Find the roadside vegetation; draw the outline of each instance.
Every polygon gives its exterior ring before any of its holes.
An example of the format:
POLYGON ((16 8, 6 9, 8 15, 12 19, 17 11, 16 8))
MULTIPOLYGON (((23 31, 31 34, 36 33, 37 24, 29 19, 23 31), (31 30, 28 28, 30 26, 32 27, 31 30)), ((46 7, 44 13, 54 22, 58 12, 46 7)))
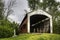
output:
POLYGON ((45 34, 44 33, 40 34, 37 34, 31 33, 33 34, 21 34, 15 37, 5 38, 0 39, 1 40, 60 40, 60 35, 58 34, 47 34, 49 33, 45 34))

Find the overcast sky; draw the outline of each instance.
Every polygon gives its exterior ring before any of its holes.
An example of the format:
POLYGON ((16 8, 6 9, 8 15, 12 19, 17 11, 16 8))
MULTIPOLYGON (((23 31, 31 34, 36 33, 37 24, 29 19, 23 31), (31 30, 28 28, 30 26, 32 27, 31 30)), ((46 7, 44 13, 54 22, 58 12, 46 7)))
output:
MULTIPOLYGON (((11 20, 19 23, 21 23, 21 22, 23 19, 25 15, 25 11, 23 10, 29 10, 28 5, 28 4, 27 0, 16 0, 16 7, 13 7, 14 12, 8 17, 10 21, 11 20)), ((10 0, 5 0, 6 3, 5 4, 7 8, 7 5, 9 1, 10 0)))
MULTIPOLYGON (((29 10, 28 5, 28 4, 27 0, 16 0, 16 7, 13 7, 14 11, 9 17, 9 20, 16 21, 14 22, 21 23, 25 15, 25 11, 23 10, 29 10)), ((5 0, 5 5, 7 6, 9 0, 5 0)), ((60 0, 57 0, 58 3, 60 0)))

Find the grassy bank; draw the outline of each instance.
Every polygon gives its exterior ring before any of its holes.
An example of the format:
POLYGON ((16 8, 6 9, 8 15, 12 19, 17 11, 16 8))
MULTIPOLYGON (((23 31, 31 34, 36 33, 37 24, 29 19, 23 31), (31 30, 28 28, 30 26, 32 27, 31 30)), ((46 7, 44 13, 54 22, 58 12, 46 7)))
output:
POLYGON ((60 35, 58 34, 21 34, 15 37, 7 38, 0 38, 0 40, 60 40, 60 35))

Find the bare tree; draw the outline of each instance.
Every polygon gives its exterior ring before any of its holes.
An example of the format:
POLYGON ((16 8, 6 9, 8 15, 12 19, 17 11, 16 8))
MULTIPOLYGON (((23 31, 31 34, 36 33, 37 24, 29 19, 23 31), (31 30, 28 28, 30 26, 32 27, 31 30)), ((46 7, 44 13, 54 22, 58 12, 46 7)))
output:
POLYGON ((14 12, 12 8, 16 6, 16 0, 9 0, 7 6, 7 8, 4 8, 4 13, 6 13, 5 19, 7 19, 9 15, 13 13, 14 12))

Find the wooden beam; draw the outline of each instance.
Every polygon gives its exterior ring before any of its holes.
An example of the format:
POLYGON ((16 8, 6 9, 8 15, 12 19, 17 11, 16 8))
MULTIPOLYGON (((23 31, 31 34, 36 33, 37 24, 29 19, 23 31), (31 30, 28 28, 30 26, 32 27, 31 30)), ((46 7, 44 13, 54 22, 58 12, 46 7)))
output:
POLYGON ((34 24, 31 25, 34 26, 36 25, 49 19, 50 18, 47 18, 34 24))

